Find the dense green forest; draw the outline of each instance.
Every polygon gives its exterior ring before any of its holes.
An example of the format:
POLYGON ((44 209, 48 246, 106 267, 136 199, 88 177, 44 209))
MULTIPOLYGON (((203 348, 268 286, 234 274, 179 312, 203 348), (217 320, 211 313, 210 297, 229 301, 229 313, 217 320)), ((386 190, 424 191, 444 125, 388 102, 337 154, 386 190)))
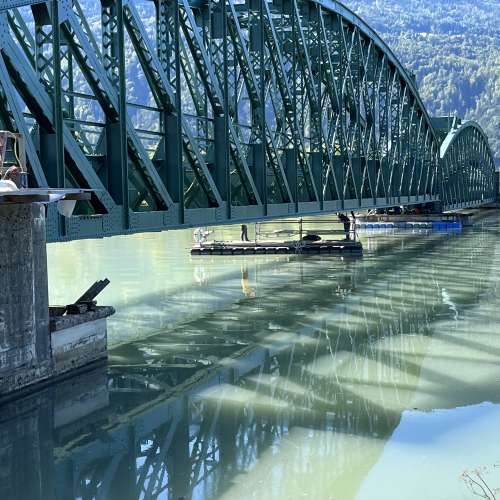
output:
POLYGON ((421 94, 431 115, 456 115, 479 122, 489 136, 490 145, 500 165, 500 0, 394 0, 344 0, 344 4, 349 7, 373 27, 387 43, 405 66, 416 74, 421 94))

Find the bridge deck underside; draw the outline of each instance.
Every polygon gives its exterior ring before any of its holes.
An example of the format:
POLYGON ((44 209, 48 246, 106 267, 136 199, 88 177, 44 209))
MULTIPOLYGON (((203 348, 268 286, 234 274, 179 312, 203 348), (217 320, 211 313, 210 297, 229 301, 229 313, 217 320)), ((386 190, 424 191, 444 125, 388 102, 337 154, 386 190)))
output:
POLYGON ((448 207, 473 206, 495 199, 491 154, 483 133, 464 134, 464 141, 453 141, 453 155, 439 150, 441 145, 414 82, 377 34, 345 7, 335 1, 257 0, 240 3, 233 0, 210 0, 206 3, 183 0, 78 2, 29 2, 10 0, 0 12, 0 127, 25 135, 31 186, 80 187, 96 190, 91 202, 78 202, 75 216, 64 220, 52 206, 49 211, 49 240, 71 239, 305 214, 443 201, 448 207), (470 140, 475 141, 473 159, 469 153, 470 140))

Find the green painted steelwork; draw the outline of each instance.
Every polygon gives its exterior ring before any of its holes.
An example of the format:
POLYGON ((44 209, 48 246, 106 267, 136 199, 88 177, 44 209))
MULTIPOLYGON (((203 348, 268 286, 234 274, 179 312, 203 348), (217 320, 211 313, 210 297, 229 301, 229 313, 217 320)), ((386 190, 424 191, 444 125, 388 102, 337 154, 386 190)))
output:
POLYGON ((9 0, 0 11, 0 127, 26 135, 31 186, 92 188, 96 193, 90 203, 79 203, 76 216, 63 220, 52 208, 49 212, 48 237, 53 241, 287 216, 442 201, 444 207, 472 206, 494 200, 497 190, 487 139, 474 124, 452 130, 448 153, 442 154, 442 136, 433 126, 412 79, 388 47, 368 25, 340 3, 332 0, 249 0, 243 3, 232 0, 159 0, 151 1, 101 0, 99 30, 77 0, 35 2, 9 0), (147 87, 149 98, 137 104, 130 96, 126 51, 147 87), (155 30, 144 23, 145 17, 156 18, 155 30), (31 4, 20 11, 15 7, 31 4))
POLYGON ((441 199, 444 211, 480 205, 491 202, 496 200, 498 191, 498 178, 495 171, 495 166, 492 152, 489 147, 487 138, 484 132, 477 123, 471 121, 461 124, 454 124, 441 145, 441 162, 442 176, 441 199))

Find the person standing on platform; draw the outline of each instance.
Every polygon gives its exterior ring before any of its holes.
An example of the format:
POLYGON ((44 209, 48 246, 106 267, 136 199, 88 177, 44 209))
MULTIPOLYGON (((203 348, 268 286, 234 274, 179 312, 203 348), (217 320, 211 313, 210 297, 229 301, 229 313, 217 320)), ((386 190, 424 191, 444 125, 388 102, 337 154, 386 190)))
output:
POLYGON ((349 218, 346 214, 342 213, 339 213, 338 216, 339 221, 344 225, 345 240, 349 241, 350 239, 350 232, 351 222, 349 218))
POLYGON ((247 225, 243 224, 241 226, 241 241, 247 242, 249 241, 248 234, 248 229, 247 225))

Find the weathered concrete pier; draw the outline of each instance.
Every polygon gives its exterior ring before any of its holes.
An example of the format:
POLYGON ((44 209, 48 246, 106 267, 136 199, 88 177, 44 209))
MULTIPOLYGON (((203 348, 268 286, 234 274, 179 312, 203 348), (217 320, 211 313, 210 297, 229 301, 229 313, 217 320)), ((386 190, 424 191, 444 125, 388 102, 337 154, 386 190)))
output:
MULTIPOLYGON (((67 373, 106 357, 106 317, 114 313, 112 307, 100 307, 82 314, 51 316, 48 300, 48 280, 46 246, 45 206, 41 202, 49 202, 54 199, 66 201, 84 199, 89 194, 79 190, 27 190, 0 195, 0 252, 2 257, 0 261, 0 399, 16 391, 67 373)), ((53 308, 52 313, 62 311, 53 308)))

